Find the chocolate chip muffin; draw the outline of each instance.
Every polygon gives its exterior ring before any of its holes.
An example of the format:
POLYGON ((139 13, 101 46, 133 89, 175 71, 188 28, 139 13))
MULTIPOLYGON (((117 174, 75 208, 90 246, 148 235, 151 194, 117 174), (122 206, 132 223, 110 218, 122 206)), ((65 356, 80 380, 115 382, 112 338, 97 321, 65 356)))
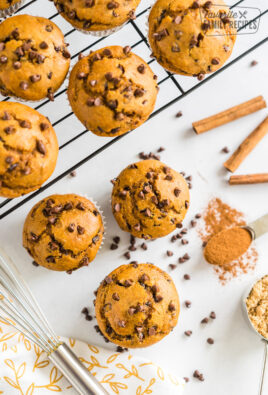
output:
POLYGON ((3 96, 13 96, 25 100, 37 101, 47 97, 51 100, 54 100, 54 92, 60 87, 64 80, 68 71, 70 63, 70 55, 67 49, 62 32, 53 22, 45 18, 26 15, 17 15, 3 21, 0 25, 0 91, 3 96))
POLYGON ((38 264, 52 270, 70 272, 83 266, 87 266, 95 257, 101 245, 104 231, 101 215, 93 203, 89 200, 83 197, 73 194, 68 194, 64 195, 53 195, 46 198, 39 202, 32 208, 27 217, 24 224, 23 235, 23 245, 38 264))
POLYGON ((199 80, 203 79, 205 74, 216 71, 224 64, 231 54, 236 38, 236 30, 234 26, 234 20, 229 16, 230 9, 220 0, 214 0, 210 1, 202 0, 158 0, 153 6, 149 16, 149 41, 154 55, 157 60, 163 67, 172 72, 185 75, 197 76, 199 80))
POLYGON ((185 216, 189 205, 189 191, 187 183, 182 175, 159 161, 151 159, 138 162, 131 165, 124 169, 114 181, 114 185, 112 193, 112 209, 116 220, 122 230, 129 232, 134 236, 147 239, 152 239, 165 236, 174 230, 177 225, 181 223, 185 216))
POLYGON ((107 276, 98 288, 95 309, 97 321, 102 334, 112 342, 124 347, 130 348, 147 347, 159 341, 167 335, 177 324, 180 307, 179 303, 179 299, 176 288, 170 276, 160 269, 152 264, 140 264, 134 263, 120 266, 107 276))
POLYGON ((69 100, 72 107, 73 111, 80 121, 91 131, 100 136, 114 137, 125 133, 140 126, 149 116, 153 110, 157 95, 158 89, 154 74, 150 68, 143 59, 131 52, 131 47, 110 46, 96 51, 78 61, 71 72, 68 93, 69 100))
POLYGON ((88 33, 101 32, 105 33, 104 35, 110 34, 129 20, 135 18, 135 11, 140 1, 141 0, 116 0, 118 1, 110 0, 104 2, 97 0, 74 0, 70 1, 66 0, 53 0, 58 10, 65 19, 77 29, 88 33))
POLYGON ((11 15, 24 3, 24 0, 0 0, 0 17, 2 18, 6 16, 11 15))
POLYGON ((23 104, 3 101, 0 104, 0 196, 14 198, 40 188, 43 183, 50 177, 55 168, 58 154, 58 144, 55 132, 51 124, 46 117, 42 115, 35 110, 23 104))

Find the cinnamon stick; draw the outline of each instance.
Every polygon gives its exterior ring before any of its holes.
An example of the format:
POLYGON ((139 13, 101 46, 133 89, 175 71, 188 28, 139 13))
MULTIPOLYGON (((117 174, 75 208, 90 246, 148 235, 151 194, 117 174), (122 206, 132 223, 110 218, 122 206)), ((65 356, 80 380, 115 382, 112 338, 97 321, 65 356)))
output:
POLYGON ((237 119, 255 112, 262 109, 266 107, 266 102, 262 96, 258 96, 246 102, 240 104, 236 106, 230 108, 224 111, 204 119, 193 123, 192 124, 194 131, 198 134, 205 132, 212 129, 230 122, 237 119))
POLYGON ((230 176, 229 180, 229 184, 231 185, 235 185, 250 184, 264 183, 268 182, 268 173, 255 173, 257 174, 239 175, 234 175, 230 176))
POLYGON ((233 173, 248 155, 268 132, 268 115, 261 124, 243 141, 237 149, 232 155, 224 164, 225 168, 233 173))

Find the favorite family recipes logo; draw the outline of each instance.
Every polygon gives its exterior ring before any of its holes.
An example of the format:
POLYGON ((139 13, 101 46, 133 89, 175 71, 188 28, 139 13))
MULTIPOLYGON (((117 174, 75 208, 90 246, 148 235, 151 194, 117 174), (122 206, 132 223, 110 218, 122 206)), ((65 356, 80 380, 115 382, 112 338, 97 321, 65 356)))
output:
POLYGON ((213 9, 208 9, 205 15, 200 11, 200 16, 202 23, 203 30, 207 30, 206 35, 208 36, 212 36, 229 34, 228 32, 229 28, 224 34, 223 32, 227 23, 230 29, 236 29, 237 34, 253 34, 257 32, 259 27, 261 10, 257 8, 253 7, 241 7, 237 6, 229 9, 223 9, 223 5, 213 5, 213 9), (210 33, 209 29, 213 29, 210 33))

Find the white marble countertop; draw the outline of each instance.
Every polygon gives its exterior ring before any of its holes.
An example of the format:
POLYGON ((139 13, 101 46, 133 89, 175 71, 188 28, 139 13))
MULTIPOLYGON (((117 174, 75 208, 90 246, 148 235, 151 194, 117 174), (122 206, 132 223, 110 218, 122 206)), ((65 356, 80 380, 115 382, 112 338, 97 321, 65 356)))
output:
MULTIPOLYGON (((113 218, 110 207, 111 179, 117 176, 124 167, 138 159, 137 155, 140 151, 155 152, 161 145, 167 149, 161 154, 161 160, 173 168, 194 176, 190 210, 184 222, 187 227, 196 212, 202 211, 212 196, 217 196, 244 213, 250 221, 267 212, 268 185, 230 186, 226 182, 228 175, 222 166, 227 156, 219 151, 226 145, 232 152, 237 146, 267 115, 267 109, 198 136, 191 129, 192 122, 262 94, 268 101, 268 44, 266 43, 158 115, 80 167, 75 178, 67 176, 0 221, 0 244, 13 259, 25 277, 52 325, 59 334, 78 338, 95 344, 104 344, 102 338, 94 330, 97 321, 86 322, 80 311, 85 306, 90 306, 92 311, 93 292, 106 274, 127 261, 122 255, 127 250, 129 235, 121 231, 113 218), (33 205, 43 197, 56 193, 68 193, 72 192, 92 197, 102 208, 108 224, 105 243, 93 263, 69 275, 31 266, 31 259, 22 246, 22 227, 26 215, 33 205), (111 239, 116 234, 121 237, 120 249, 110 252, 111 239), (180 119, 174 116, 179 110, 184 114, 180 119), (258 65, 250 67, 252 59, 258 60, 258 65)), ((147 349, 138 349, 133 352, 149 357, 179 375, 191 377, 185 391, 185 395, 257 395, 261 368, 263 348, 261 341, 248 327, 242 313, 241 298, 245 287, 256 278, 268 272, 268 235, 264 236, 256 242, 259 258, 255 271, 221 286, 211 267, 202 259, 201 243, 194 229, 188 233, 189 245, 171 244, 169 237, 148 243, 148 251, 139 248, 131 254, 131 259, 143 262, 150 261, 165 270, 184 252, 188 252, 192 259, 171 272, 182 302, 188 299, 192 301, 192 306, 189 310, 182 306, 178 324, 172 333, 159 343, 147 349), (217 319, 202 328, 199 322, 213 310, 217 313, 217 319), (204 374, 205 381, 201 383, 191 376, 196 368, 204 374), (183 333, 190 328, 194 334, 188 339, 183 333), (216 341, 214 345, 208 345, 206 340, 210 336, 216 341), (173 257, 166 257, 167 248, 175 252, 173 257), (183 279, 185 272, 191 275, 190 282, 183 279)), ((88 132, 71 144, 62 149, 53 178, 108 141, 88 132)), ((241 165, 236 174, 268 172, 267 152, 268 148, 267 136, 241 165)), ((260 25, 259 32, 254 35, 239 36, 231 60, 267 35, 267 13, 260 25)), ((54 128, 61 144, 83 130, 83 126, 72 116, 54 128)), ((39 109, 54 122, 70 110, 64 94, 62 98, 39 109)), ((109 37, 92 49, 112 43, 124 45, 134 43, 133 30, 126 26, 123 34, 119 32, 109 37)), ((56 13, 53 4, 43 0, 39 0, 26 10, 32 14, 50 16, 56 13)), ((93 38, 77 32, 67 37, 71 41, 70 51, 75 53, 93 38)), ((177 95, 173 83, 160 89, 158 107, 163 104, 167 94, 177 95)), ((185 90, 197 80, 179 76, 178 80, 185 90)), ((59 16, 53 19, 66 33, 71 27, 59 16)), ((148 49, 137 46, 134 51, 148 58, 148 49)), ((265 1, 252 1, 244 1, 249 5, 253 3, 265 9, 265 1)), ((268 373, 265 393, 268 393, 268 373)), ((13 206, 13 201, 4 208, 13 206)), ((154 63, 156 70, 161 69, 154 63)), ((111 343, 106 346, 114 348, 111 343)))

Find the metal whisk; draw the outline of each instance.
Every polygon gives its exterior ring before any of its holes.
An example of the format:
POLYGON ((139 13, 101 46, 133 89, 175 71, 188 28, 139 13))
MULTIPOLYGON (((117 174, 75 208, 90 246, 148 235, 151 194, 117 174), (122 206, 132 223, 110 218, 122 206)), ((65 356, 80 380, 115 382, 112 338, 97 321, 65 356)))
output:
POLYGON ((35 299, 16 267, 9 257, 0 249, 0 318, 8 324, 13 326, 17 330, 24 334, 29 340, 33 342, 46 352, 51 361, 62 373, 79 394, 86 395, 108 395, 108 393, 100 384, 93 375, 89 372, 72 351, 65 343, 60 341, 51 328, 46 318, 42 312, 35 299))

